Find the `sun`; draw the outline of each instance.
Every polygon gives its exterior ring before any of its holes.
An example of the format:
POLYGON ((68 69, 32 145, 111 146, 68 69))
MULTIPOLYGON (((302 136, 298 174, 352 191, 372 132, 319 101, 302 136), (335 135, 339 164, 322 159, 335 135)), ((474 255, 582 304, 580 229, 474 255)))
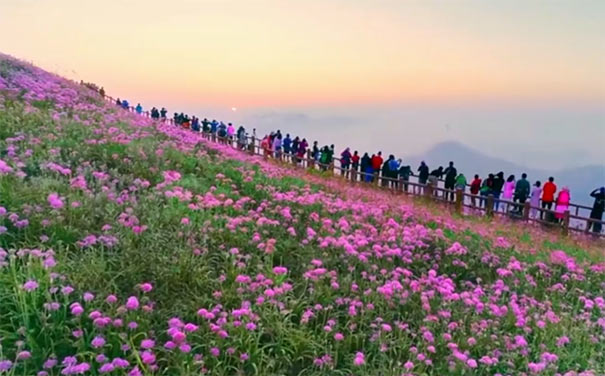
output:
POLYGON ((237 109, 236 107, 232 107, 231 109, 234 113, 235 111, 236 113, 237 109))

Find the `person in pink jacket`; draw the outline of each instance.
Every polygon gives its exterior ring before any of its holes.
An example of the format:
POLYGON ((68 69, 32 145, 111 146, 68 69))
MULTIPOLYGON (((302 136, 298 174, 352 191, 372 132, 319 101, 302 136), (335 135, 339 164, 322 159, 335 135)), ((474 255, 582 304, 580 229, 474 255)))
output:
MULTIPOLYGON (((512 201, 515 188, 515 177, 514 175, 510 175, 505 183, 503 188, 503 192, 501 198, 504 200, 508 201, 512 201)), ((505 212, 508 211, 508 203, 503 206, 505 212)))
POLYGON ((564 187, 559 193, 556 200, 555 217, 558 220, 562 220, 564 217, 564 213, 569 210, 570 198, 570 192, 568 187, 564 187))

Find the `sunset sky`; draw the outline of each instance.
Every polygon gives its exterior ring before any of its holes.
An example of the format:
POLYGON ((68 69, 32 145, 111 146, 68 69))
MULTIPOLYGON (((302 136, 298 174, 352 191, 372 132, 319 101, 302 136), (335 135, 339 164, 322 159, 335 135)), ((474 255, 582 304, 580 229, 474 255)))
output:
MULTIPOLYGON (((401 106, 448 108, 452 106, 510 106, 510 110, 527 107, 566 109, 577 115, 564 124, 558 123, 562 133, 571 132, 576 120, 592 113, 588 131, 604 138, 603 107, 605 96, 605 0, 546 1, 424 0, 169 0, 1 0, 0 5, 0 50, 66 76, 102 84, 108 93, 142 102, 144 106, 161 105, 194 111, 198 109, 224 115, 233 106, 241 110, 238 120, 248 119, 260 109, 269 109, 273 112, 326 108, 338 109, 339 113, 360 108, 384 108, 394 112, 401 106)), ((593 148, 601 144, 575 135, 570 145, 578 149, 583 144, 593 148)), ((452 118, 452 123, 471 124, 467 118, 452 118)), ((469 138, 467 144, 477 144, 481 139, 469 138)), ((409 120, 395 117, 392 125, 409 120)))

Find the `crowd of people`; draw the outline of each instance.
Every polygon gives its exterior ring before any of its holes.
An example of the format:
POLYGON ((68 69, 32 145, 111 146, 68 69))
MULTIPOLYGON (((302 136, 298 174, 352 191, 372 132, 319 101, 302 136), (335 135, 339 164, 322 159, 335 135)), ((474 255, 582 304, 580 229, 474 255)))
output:
MULTIPOLYGON (((382 186, 409 192, 410 177, 417 176, 418 183, 413 186, 414 193, 423 194, 428 187, 436 188, 442 179, 444 190, 434 189, 433 194, 454 202, 457 190, 465 191, 468 187, 471 194, 471 207, 476 208, 485 208, 492 197, 494 211, 501 211, 520 216, 523 212, 524 204, 529 200, 531 210, 529 214, 532 218, 551 223, 561 222, 570 206, 571 195, 568 187, 563 187, 559 190, 552 176, 543 184, 538 180, 531 185, 525 172, 518 181, 514 174, 505 179, 504 172, 491 173, 483 180, 477 173, 469 183, 466 176, 456 168, 453 161, 444 169, 442 165, 432 171, 424 161, 414 170, 391 154, 385 160, 381 151, 370 155, 367 151, 361 155, 356 149, 353 153, 348 146, 340 154, 338 169, 343 178, 368 183, 378 183, 382 186)), ((259 147, 265 157, 299 165, 305 162, 307 167, 333 171, 335 166, 335 148, 333 144, 319 147, 317 140, 310 146, 306 138, 282 133, 278 130, 265 135, 260 141, 259 147)), ((256 128, 250 136, 242 125, 237 130, 233 124, 215 120, 202 119, 182 113, 174 113, 173 124, 202 134, 214 141, 235 144, 242 150, 249 150, 256 147, 256 128)), ((605 186, 594 190, 590 195, 595 201, 589 218, 601 222, 605 209, 605 186)), ((166 108, 159 110, 153 106, 149 115, 154 119, 166 121, 166 108)), ((588 221, 588 229, 599 234, 602 230, 601 223, 588 221)), ((116 105, 128 110, 130 106, 127 100, 116 99, 116 105)), ((138 103, 134 110, 141 115, 143 108, 138 103)))

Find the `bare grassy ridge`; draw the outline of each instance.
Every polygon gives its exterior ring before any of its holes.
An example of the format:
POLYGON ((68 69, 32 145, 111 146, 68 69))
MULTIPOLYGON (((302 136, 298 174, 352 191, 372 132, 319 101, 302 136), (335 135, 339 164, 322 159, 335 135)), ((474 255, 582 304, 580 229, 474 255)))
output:
POLYGON ((604 373, 605 269, 597 248, 532 230, 453 217, 441 209, 295 172, 205 141, 193 134, 137 117, 103 103, 92 91, 0 54, 0 375, 67 375, 71 374, 162 375, 413 375, 538 374, 595 375, 604 373))

